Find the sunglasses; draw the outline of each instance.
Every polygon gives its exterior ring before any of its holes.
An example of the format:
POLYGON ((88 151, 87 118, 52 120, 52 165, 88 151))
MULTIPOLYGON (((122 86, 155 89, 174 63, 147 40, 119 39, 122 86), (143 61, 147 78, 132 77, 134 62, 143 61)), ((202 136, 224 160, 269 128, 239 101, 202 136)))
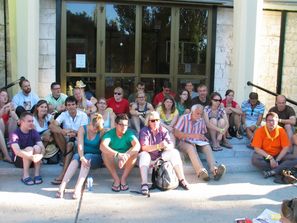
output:
POLYGON ((219 99, 211 99, 216 102, 221 102, 223 100, 219 99))
POLYGON ((152 123, 159 121, 159 119, 151 119, 150 122, 154 122, 152 123))
POLYGON ((122 95, 122 93, 116 92, 114 92, 114 95, 122 95))

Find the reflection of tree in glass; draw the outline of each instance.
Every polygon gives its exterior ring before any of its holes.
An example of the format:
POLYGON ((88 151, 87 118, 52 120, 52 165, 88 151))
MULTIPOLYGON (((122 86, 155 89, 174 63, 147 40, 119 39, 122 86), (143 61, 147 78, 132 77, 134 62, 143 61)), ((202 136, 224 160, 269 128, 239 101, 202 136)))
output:
POLYGON ((106 19, 106 72, 118 72, 123 73, 134 72, 135 46, 135 28, 136 8, 135 6, 125 5, 111 5, 116 14, 117 15, 108 17, 114 19, 106 19))
POLYGON ((67 60, 71 60, 72 71, 80 71, 85 70, 83 71, 93 72, 95 71, 96 63, 96 26, 94 22, 94 18, 88 15, 85 11, 73 13, 69 10, 67 10, 67 60), (86 69, 75 69, 75 59, 76 54, 86 54, 87 58, 86 65, 86 69))
POLYGON ((180 11, 180 40, 182 41, 194 43, 196 44, 196 47, 192 47, 192 50, 196 52, 196 55, 200 55, 199 56, 198 60, 199 64, 205 64, 206 60, 207 37, 207 29, 208 11, 203 9, 188 9, 182 8, 180 11))

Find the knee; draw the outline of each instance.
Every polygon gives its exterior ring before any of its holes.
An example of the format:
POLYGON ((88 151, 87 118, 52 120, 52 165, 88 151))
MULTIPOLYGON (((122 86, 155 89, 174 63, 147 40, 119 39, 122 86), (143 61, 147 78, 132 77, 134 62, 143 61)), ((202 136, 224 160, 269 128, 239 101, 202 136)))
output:
POLYGON ((139 167, 145 166, 149 166, 149 164, 151 160, 150 154, 148 152, 144 151, 142 151, 139 155, 139 167))
POLYGON ((211 118, 209 121, 210 123, 216 126, 217 126, 218 123, 216 119, 215 118, 211 118))
POLYGON ((41 147, 38 145, 34 145, 33 148, 35 155, 37 153, 41 153, 41 147))

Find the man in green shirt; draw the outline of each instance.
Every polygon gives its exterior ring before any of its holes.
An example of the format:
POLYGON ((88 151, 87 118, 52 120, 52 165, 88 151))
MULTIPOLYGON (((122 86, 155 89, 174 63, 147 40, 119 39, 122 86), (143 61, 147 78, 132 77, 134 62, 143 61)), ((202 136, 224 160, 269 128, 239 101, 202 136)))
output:
POLYGON ((138 153, 140 149, 140 144, 137 138, 134 134, 128 127, 128 116, 125 114, 118 114, 115 120, 115 128, 109 131, 102 137, 102 141, 100 147, 103 157, 104 163, 109 171, 114 181, 111 189, 116 192, 129 190, 129 187, 126 181, 129 174, 134 166, 136 162, 138 153), (123 167, 124 169, 122 176, 120 178, 116 170, 116 162, 121 170, 123 167))

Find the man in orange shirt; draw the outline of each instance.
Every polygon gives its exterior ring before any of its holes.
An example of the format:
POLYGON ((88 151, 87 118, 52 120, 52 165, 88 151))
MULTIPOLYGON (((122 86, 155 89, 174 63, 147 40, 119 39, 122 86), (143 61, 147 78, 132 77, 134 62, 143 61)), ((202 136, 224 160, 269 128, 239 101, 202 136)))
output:
POLYGON ((252 143, 253 148, 254 147, 255 151, 252 157, 252 164, 261 170, 263 170, 264 178, 267 178, 281 173, 284 168, 290 168, 297 165, 297 161, 296 157, 292 159, 292 158, 288 156, 288 151, 290 147, 290 142, 288 136, 286 132, 282 127, 278 126, 278 115, 273 112, 269 112, 266 116, 266 125, 261 127, 256 130, 252 143))

